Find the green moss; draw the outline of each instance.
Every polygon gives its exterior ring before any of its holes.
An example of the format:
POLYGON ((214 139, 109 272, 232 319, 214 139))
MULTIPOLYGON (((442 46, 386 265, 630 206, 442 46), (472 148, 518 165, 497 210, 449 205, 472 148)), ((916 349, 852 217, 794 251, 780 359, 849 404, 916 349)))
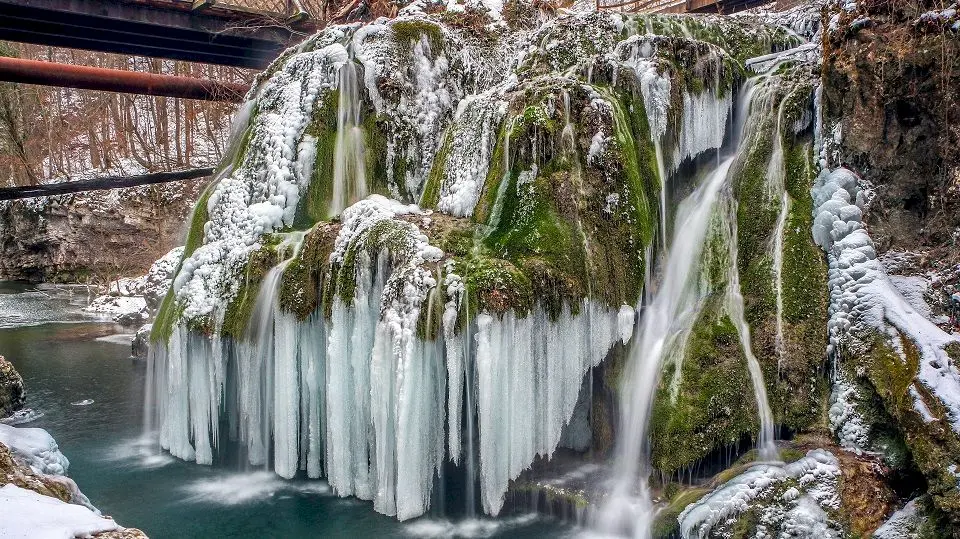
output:
MULTIPOLYGON (((697 502, 711 491, 705 488, 692 488, 680 491, 677 495, 670 496, 670 500, 666 507, 658 512, 652 526, 651 535, 654 539, 665 539, 678 536, 679 532, 679 525, 678 518, 684 509, 690 505, 697 502)), ((674 482, 670 485, 676 485, 674 482)))
POLYGON ((464 280, 469 298, 467 304, 470 310, 467 314, 469 319, 474 319, 479 312, 486 312, 501 314, 512 308, 521 317, 527 314, 533 308, 534 294, 532 283, 526 274, 508 261, 479 254, 473 254, 464 260, 458 261, 455 270, 464 280))
POLYGON ((167 343, 172 333, 176 322, 180 317, 182 310, 177 307, 172 287, 165 295, 151 329, 150 340, 155 343, 167 343))
POLYGON ((408 20, 398 20, 393 22, 390 26, 395 40, 399 46, 404 47, 408 50, 423 38, 426 38, 434 54, 439 54, 443 52, 445 46, 443 30, 439 25, 433 22, 421 19, 412 19, 408 20))
POLYGON ((324 288, 329 285, 329 257, 332 252, 337 230, 331 225, 318 225, 306 235, 297 257, 289 263, 282 276, 279 295, 279 304, 282 311, 293 313, 299 320, 303 321, 319 308, 324 288))
POLYGON ((197 202, 192 215, 190 226, 186 240, 183 258, 185 259, 191 255, 202 243, 204 239, 204 228, 209 218, 207 208, 209 199, 216 186, 215 184, 210 184, 204 191, 197 202))
POLYGON ((319 99, 315 106, 312 118, 304 133, 316 139, 316 149, 312 174, 305 193, 300 199, 294 221, 294 229, 304 229, 330 217, 329 212, 329 204, 332 197, 334 166, 334 155, 336 144, 339 91, 331 90, 319 99))
POLYGON ((264 245, 259 249, 251 253, 244 271, 237 294, 227 306, 221 328, 221 335, 239 339, 245 336, 261 283, 267 272, 280 261, 276 251, 271 245, 264 245))
POLYGON ((510 146, 510 139, 513 135, 513 121, 507 121, 501 126, 480 199, 474 211, 474 218, 477 223, 487 223, 491 217, 498 195, 501 191, 501 184, 506 174, 504 163, 510 146))
POLYGON ((901 335, 899 344, 904 353, 901 357, 883 337, 878 335, 867 353, 843 358, 847 370, 864 372, 869 383, 866 393, 876 400, 877 407, 892 420, 887 425, 895 425, 899 430, 916 466, 927 481, 927 492, 936 510, 949 517, 949 526, 957 530, 960 523, 960 492, 957 488, 957 478, 948 470, 949 464, 957 464, 960 453, 960 441, 945 419, 945 411, 936 398, 932 397, 921 383, 916 380, 920 359, 920 352, 912 341, 901 335), (916 412, 911 387, 916 389, 930 412, 940 420, 928 423, 916 412))
POLYGON ((452 136, 448 133, 444 138, 433 161, 433 165, 425 183, 419 204, 421 208, 436 208, 445 176, 448 155, 452 144, 452 136))
POLYGON ((736 444, 746 436, 754 436, 759 424, 755 401, 751 398, 744 398, 744 388, 749 388, 751 383, 739 342, 737 331, 727 316, 722 314, 722 302, 719 296, 709 298, 691 333, 681 367, 682 373, 676 399, 672 401, 669 385, 672 372, 664 372, 654 402, 651 419, 652 464, 663 473, 669 474, 696 463, 716 449, 736 444))
MULTIPOLYGON (((406 190, 405 178, 408 168, 408 164, 401 152, 394 153, 394 163, 387 163, 388 149, 388 142, 386 134, 393 127, 377 115, 373 107, 368 107, 363 116, 362 124, 365 140, 365 154, 368 189, 371 193, 376 193, 390 196, 390 190, 389 179, 392 178, 395 185, 398 189, 406 190), (392 170, 387 171, 390 165, 392 170)), ((403 148, 406 144, 400 139, 396 145, 403 148)), ((406 194, 411 197, 415 196, 415 192, 406 194)))

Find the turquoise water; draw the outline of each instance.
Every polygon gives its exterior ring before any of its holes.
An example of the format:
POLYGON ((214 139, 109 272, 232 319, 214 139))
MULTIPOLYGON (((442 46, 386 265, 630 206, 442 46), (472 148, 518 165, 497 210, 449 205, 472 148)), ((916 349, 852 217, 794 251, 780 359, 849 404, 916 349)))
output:
MULTIPOLYGON (((96 506, 125 526, 142 528, 151 538, 276 537, 516 537, 533 538, 571 535, 572 529, 558 522, 530 515, 508 515, 498 519, 454 520, 436 514, 405 523, 374 513, 371 503, 335 497, 323 481, 299 480, 285 481, 264 470, 249 470, 227 463, 211 467, 183 462, 153 450, 153 442, 142 438, 144 364, 130 359, 129 337, 116 334, 123 330, 114 324, 84 314, 79 310, 86 300, 86 291, 45 288, 38 291, 31 287, 0 283, 0 353, 10 359, 26 381, 29 406, 44 415, 26 426, 44 427, 52 434, 71 463, 69 474, 96 506)), ((457 499, 447 499, 449 506, 461 505, 457 499)))

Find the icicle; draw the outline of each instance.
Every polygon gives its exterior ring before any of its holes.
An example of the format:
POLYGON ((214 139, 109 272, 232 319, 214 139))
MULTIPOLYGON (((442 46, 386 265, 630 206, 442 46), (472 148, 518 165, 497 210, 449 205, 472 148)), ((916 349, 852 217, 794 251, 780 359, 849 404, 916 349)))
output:
POLYGON ((537 304, 528 316, 520 319, 510 310, 498 319, 486 314, 478 314, 476 339, 477 407, 479 420, 481 491, 484 510, 494 516, 501 510, 509 481, 516 478, 538 456, 550 458, 558 443, 564 427, 573 414, 585 373, 603 359, 610 348, 620 337, 620 309, 606 309, 585 300, 580 306, 580 312, 574 316, 566 306, 557 320, 551 320, 543 308, 537 304))

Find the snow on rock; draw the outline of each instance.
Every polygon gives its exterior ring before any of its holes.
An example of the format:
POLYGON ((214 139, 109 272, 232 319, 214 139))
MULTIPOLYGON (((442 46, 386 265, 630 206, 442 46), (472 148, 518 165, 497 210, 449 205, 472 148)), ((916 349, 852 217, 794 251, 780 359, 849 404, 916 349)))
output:
POLYGON ((444 174, 437 207, 440 211, 456 216, 463 217, 472 215, 486 180, 496 141, 497 132, 507 109, 507 104, 502 97, 506 88, 497 88, 484 94, 469 97, 460 102, 456 116, 449 135, 446 161, 442 163, 444 174))
MULTIPOLYGON (((834 355, 848 340, 877 334, 891 337, 891 346, 903 355, 902 347, 894 337, 899 333, 910 340, 920 353, 921 358, 917 381, 943 404, 954 430, 960 431, 960 373, 944 349, 949 343, 960 342, 960 337, 946 333, 927 318, 907 301, 887 275, 877 256, 875 248, 862 222, 862 216, 869 196, 859 185, 858 179, 850 170, 839 168, 832 171, 824 170, 811 191, 814 202, 813 238, 827 253, 829 265, 828 279, 830 298, 828 329, 830 342, 828 351, 834 355)), ((920 398, 917 407, 919 414, 930 413, 920 398)))
POLYGON ((122 278, 110 283, 108 294, 96 297, 84 310, 88 312, 104 314, 112 317, 114 321, 126 326, 137 325, 149 319, 151 314, 158 308, 172 281, 174 273, 179 265, 184 249, 178 246, 153 263, 147 274, 136 278, 122 278))
POLYGON ((341 43, 332 43, 320 49, 291 56, 259 91, 258 102, 259 112, 251 121, 251 135, 243 161, 220 180, 213 189, 207 204, 208 221, 204 227, 204 242, 183 263, 173 285, 178 302, 183 306, 186 318, 191 318, 208 314, 236 293, 235 268, 242 267, 251 252, 260 246, 258 241, 262 234, 272 232, 292 224, 302 188, 308 184, 311 167, 304 167, 298 161, 303 155, 298 146, 320 96, 325 91, 336 87, 340 68, 349 60, 349 54, 341 43))
POLYGON ((811 537, 840 538, 841 534, 836 523, 830 521, 827 512, 840 508, 839 489, 841 472, 837 458, 826 450, 816 449, 808 452, 806 456, 791 464, 758 464, 732 479, 698 501, 685 508, 678 518, 683 539, 711 537, 716 535, 722 527, 733 525, 739 515, 749 509, 759 510, 759 523, 767 530, 779 530, 782 537, 811 537))
POLYGON ((143 278, 143 287, 141 293, 151 311, 157 311, 164 296, 170 287, 176 271, 182 259, 185 248, 181 246, 172 249, 166 254, 152 264, 147 274, 143 278))
POLYGON ((133 296, 142 294, 145 282, 145 278, 143 277, 132 278, 124 277, 111 282, 108 288, 108 294, 115 296, 133 296))
POLYGON ((6 446, 16 455, 21 458, 37 473, 48 475, 65 475, 69 466, 69 461, 59 450, 57 443, 46 430, 39 428, 14 427, 10 425, 0 424, 0 442, 6 446))
POLYGON ((99 515, 87 507, 72 504, 22 488, 12 484, 7 484, 0 488, 0 511, 4 515, 0 520, 0 536, 9 539, 70 539, 76 537, 86 537, 97 533, 122 530, 113 520, 99 515))
POLYGON ((916 539, 919 535, 920 528, 926 520, 924 516, 919 512, 916 499, 910 501, 902 508, 898 510, 874 532, 873 539, 916 539))
POLYGON ((143 322, 149 318, 149 310, 145 299, 141 296, 132 297, 104 295, 98 297, 88 306, 84 308, 85 311, 104 314, 112 316, 117 321, 129 325, 143 322))

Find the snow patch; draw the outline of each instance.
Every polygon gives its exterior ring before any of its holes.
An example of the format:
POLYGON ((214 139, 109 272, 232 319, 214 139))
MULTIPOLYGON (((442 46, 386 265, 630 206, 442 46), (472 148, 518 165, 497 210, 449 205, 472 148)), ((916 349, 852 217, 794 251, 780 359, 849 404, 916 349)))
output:
POLYGON ((4 516, 0 520, 0 536, 9 539, 62 539, 76 537, 85 537, 98 533, 124 529, 111 519, 100 516, 85 506, 67 503, 55 498, 24 489, 12 484, 7 484, 0 488, 0 505, 4 516))
POLYGON ((838 530, 829 520, 826 511, 839 508, 840 503, 838 487, 841 474, 838 460, 830 453, 821 449, 808 451, 805 457, 791 464, 757 464, 688 507, 678 516, 682 538, 702 538, 710 536, 721 526, 734 524, 738 515, 749 509, 760 509, 760 522, 766 526, 781 529, 786 537, 840 537, 838 530))

